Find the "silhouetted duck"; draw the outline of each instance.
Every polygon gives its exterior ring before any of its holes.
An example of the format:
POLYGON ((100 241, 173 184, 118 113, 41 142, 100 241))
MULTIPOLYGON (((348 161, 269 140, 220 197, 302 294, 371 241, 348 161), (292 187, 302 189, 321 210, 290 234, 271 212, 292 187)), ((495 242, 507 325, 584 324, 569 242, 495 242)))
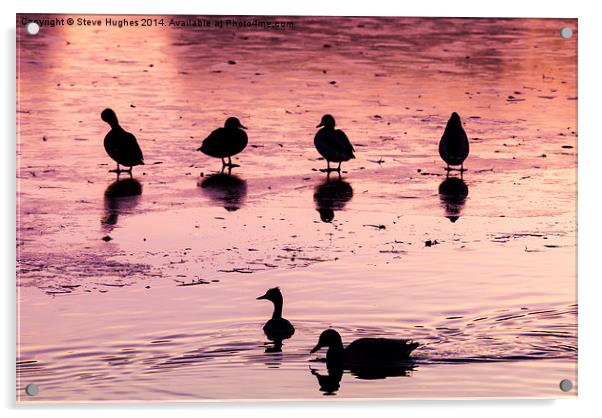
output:
POLYGON ((248 143, 248 138, 246 132, 241 129, 248 129, 241 124, 238 118, 234 117, 229 117, 226 121, 223 128, 219 128, 213 131, 203 142, 201 147, 196 150, 215 158, 221 158, 223 167, 239 167, 231 162, 231 157, 239 153, 244 150, 248 143), (228 158, 228 163, 224 162, 226 157, 228 158))
POLYGON ((119 124, 115 112, 111 109, 104 109, 101 114, 101 119, 110 125, 111 129, 104 138, 104 147, 107 153, 117 164, 117 169, 109 171, 118 173, 123 172, 128 172, 131 174, 133 166, 142 165, 144 164, 142 152, 134 135, 124 130, 119 124), (130 168, 126 170, 120 170, 120 164, 130 168))
POLYGON ((283 299, 282 293, 278 287, 269 289, 264 295, 257 297, 257 300, 265 299, 271 301, 274 305, 274 309, 272 317, 269 321, 267 321, 263 328, 265 335, 271 340, 277 343, 282 342, 282 340, 290 338, 295 332, 293 325, 287 320, 282 317, 283 299))
POLYGON ((318 343, 309 353, 314 353, 324 347, 328 348, 326 359, 329 364, 337 364, 350 365, 354 364, 375 365, 383 365, 392 364, 409 359, 412 351, 417 348, 419 344, 410 340, 378 338, 362 338, 354 341, 344 348, 340 334, 335 329, 328 329, 321 333, 318 343))
POLYGON ((340 171, 342 162, 355 158, 353 147, 345 133, 341 130, 335 128, 335 118, 331 115, 327 114, 322 117, 320 124, 317 125, 316 128, 322 128, 316 134, 314 140, 314 145, 320 154, 327 162, 327 172, 334 171, 340 171), (338 162, 338 167, 335 169, 331 169, 330 162, 338 162))
POLYGON ((439 153, 441 157, 447 164, 447 171, 451 170, 450 165, 461 165, 460 171, 464 171, 463 163, 469 154, 469 143, 467 135, 462 126, 460 116, 455 112, 453 112, 447 124, 439 144, 439 153))

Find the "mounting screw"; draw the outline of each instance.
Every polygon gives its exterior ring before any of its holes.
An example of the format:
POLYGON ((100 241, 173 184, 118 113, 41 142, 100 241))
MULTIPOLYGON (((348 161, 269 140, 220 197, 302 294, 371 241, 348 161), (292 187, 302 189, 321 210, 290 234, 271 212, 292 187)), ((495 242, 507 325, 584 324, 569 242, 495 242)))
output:
POLYGON ((35 384, 30 384, 25 387, 25 391, 28 396, 35 396, 39 393, 39 389, 37 385, 35 384))
POLYGON ((569 27, 563 27, 562 29, 561 27, 560 33, 561 37, 565 39, 569 39, 571 38, 573 34, 573 30, 569 27))
POLYGON ((562 379, 564 380, 561 380, 559 385, 560 389, 564 392, 568 392, 573 388, 573 384, 571 380, 567 379, 562 379))
POLYGON ((29 22, 26 26, 26 30, 29 35, 36 35, 38 34, 40 30, 40 26, 36 23, 34 22, 29 22))

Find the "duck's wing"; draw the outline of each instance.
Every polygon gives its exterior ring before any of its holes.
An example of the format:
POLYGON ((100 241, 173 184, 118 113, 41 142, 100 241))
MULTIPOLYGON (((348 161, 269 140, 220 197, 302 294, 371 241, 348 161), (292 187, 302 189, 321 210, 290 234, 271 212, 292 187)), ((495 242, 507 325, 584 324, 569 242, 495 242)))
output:
POLYGON ((132 165, 142 165, 144 164, 142 151, 134 135, 128 132, 123 131, 121 140, 122 144, 119 145, 123 147, 123 153, 132 165))
POLYGON ((410 340, 377 338, 362 338, 351 343, 345 350, 347 355, 352 362, 357 362, 384 363, 397 361, 407 359, 412 351, 417 348, 419 344, 410 340))
POLYGON ((210 156, 217 157, 222 157, 227 155, 225 148, 224 133, 224 128, 218 128, 210 133, 208 137, 204 140, 200 148, 196 149, 210 156))
POLYGON ((333 142, 340 150, 346 154, 351 158, 355 158, 354 154, 353 154, 355 150, 346 134, 341 130, 338 129, 333 132, 335 133, 333 142))

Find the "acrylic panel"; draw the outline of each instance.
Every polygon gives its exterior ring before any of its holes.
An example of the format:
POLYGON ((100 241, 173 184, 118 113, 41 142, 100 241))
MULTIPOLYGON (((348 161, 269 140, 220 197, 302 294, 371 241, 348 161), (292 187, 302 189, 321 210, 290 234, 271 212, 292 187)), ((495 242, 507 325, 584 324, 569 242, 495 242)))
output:
POLYGON ((17 14, 17 397, 20 402, 267 400, 510 398, 557 398, 577 395, 576 199, 577 137, 577 19, 418 18, 392 17, 33 15, 17 14))

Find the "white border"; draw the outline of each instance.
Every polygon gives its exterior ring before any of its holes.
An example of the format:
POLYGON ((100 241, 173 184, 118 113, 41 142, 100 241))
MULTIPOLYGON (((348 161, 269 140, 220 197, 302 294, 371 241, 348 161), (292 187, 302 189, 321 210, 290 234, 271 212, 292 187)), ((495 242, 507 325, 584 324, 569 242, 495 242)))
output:
POLYGON ((375 413, 381 416, 413 415, 419 417, 431 416, 492 418, 513 415, 543 415, 547 417, 592 416, 596 406, 602 373, 599 362, 602 355, 600 316, 601 280, 597 260, 600 256, 600 220, 602 213, 599 159, 602 155, 602 133, 596 128, 602 111, 601 66, 602 15, 596 11, 596 2, 586 0, 531 2, 523 0, 486 1, 452 0, 425 0, 402 3, 380 0, 357 3, 346 1, 295 2, 256 0, 221 1, 217 2, 173 0, 155 4, 149 1, 106 0, 102 2, 24 0, 20 2, 2 2, 2 76, 1 80, 4 109, 1 115, 3 125, 1 184, 4 197, 0 206, 2 214, 2 248, 0 252, 4 274, 2 279, 4 306, 2 318, 2 377, 0 381, 5 416, 31 416, 58 417, 86 415, 93 417, 141 415, 151 418, 161 417, 171 412, 183 416, 233 416, 258 417, 286 415, 291 418, 317 414, 334 414, 349 417, 359 417, 375 413), (579 17, 579 279, 579 400, 550 401, 404 401, 315 403, 309 402, 214 404, 84 405, 16 406, 14 402, 15 304, 14 270, 15 264, 15 56, 15 16, 16 12, 27 13, 55 12, 60 13, 187 14, 360 15, 514 17, 579 17))

